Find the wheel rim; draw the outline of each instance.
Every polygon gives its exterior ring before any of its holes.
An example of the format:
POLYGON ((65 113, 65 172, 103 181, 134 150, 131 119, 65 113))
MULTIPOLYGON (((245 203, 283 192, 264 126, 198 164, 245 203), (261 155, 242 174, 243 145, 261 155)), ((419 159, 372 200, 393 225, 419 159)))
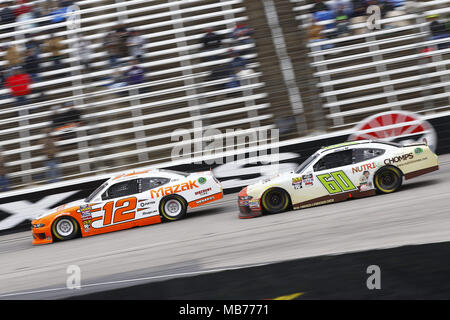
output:
POLYGON ((74 230, 74 226, 72 222, 68 219, 62 219, 57 222, 56 229, 57 233, 61 236, 66 237, 72 234, 74 230))
POLYGON ((175 217, 179 215, 182 211, 182 206, 178 200, 172 199, 170 200, 169 200, 165 203, 164 208, 165 213, 170 217, 175 217))
POLYGON ((390 170, 382 173, 379 177, 379 181, 380 187, 386 190, 390 190, 395 189, 395 188, 398 183, 398 177, 396 173, 390 170))
POLYGON ((283 208, 285 205, 285 201, 286 201, 285 197, 283 193, 279 191, 272 191, 267 194, 267 203, 271 210, 278 210, 283 208))

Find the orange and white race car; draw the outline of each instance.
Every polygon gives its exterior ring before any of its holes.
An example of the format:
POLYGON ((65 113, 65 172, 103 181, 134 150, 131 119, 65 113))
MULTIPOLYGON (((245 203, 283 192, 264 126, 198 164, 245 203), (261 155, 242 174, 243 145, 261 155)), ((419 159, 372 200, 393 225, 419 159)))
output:
POLYGON ((32 222, 33 244, 41 244, 50 243, 56 240, 68 240, 79 236, 83 237, 141 226, 159 223, 163 220, 170 221, 178 220, 184 217, 188 208, 194 208, 223 198, 223 189, 220 183, 209 171, 190 174, 165 170, 146 170, 148 171, 126 173, 111 178, 99 187, 86 199, 77 201, 58 207, 51 212, 36 217, 32 222))

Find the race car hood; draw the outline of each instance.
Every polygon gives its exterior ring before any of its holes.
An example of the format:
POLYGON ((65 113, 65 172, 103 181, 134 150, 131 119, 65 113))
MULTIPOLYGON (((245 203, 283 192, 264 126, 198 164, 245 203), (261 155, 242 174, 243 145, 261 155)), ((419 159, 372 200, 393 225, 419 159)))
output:
POLYGON ((57 214, 63 212, 70 212, 78 210, 81 205, 86 205, 86 202, 82 199, 83 200, 78 200, 65 204, 62 205, 53 209, 48 212, 39 214, 39 215, 34 218, 34 220, 38 220, 54 214, 57 214))
POLYGON ((281 183, 281 182, 287 178, 288 178, 294 174, 294 173, 295 172, 291 171, 289 172, 281 173, 274 176, 268 178, 264 178, 253 184, 248 186, 247 188, 247 192, 249 195, 254 193, 256 192, 257 193, 267 189, 270 187, 275 187, 281 183))

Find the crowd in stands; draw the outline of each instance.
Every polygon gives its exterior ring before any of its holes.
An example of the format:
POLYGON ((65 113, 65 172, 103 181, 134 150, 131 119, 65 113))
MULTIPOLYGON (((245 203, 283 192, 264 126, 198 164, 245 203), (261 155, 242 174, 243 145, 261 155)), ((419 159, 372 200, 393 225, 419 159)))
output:
POLYGON ((202 52, 213 52, 205 57, 203 61, 211 61, 223 59, 227 59, 227 62, 218 66, 211 70, 210 74, 207 79, 207 81, 211 81, 228 78, 231 79, 226 84, 218 86, 222 89, 227 89, 239 87, 241 84, 240 78, 252 72, 252 70, 248 69, 248 61, 244 56, 254 52, 254 47, 239 50, 235 49, 237 46, 252 45, 254 44, 254 40, 252 37, 254 30, 245 24, 243 23, 237 25, 230 34, 222 35, 212 28, 205 30, 205 35, 201 40, 202 48, 202 52), (220 54, 214 53, 214 51, 222 48, 227 48, 226 52, 220 54), (223 44, 225 39, 229 40, 227 45, 223 44))
MULTIPOLYGON (((6 89, 7 94, 0 95, 0 99, 12 99, 14 106, 18 107, 46 100, 45 91, 35 84, 74 74, 60 72, 43 75, 48 71, 63 69, 69 67, 68 58, 76 56, 82 74, 93 72, 93 45, 88 39, 78 36, 69 45, 66 36, 61 36, 55 31, 34 31, 35 27, 45 26, 66 21, 69 6, 73 5, 76 1, 62 0, 46 0, 29 2, 26 0, 0 1, 0 27, 22 21, 20 25, 0 29, 2 34, 13 33, 10 37, 2 38, 0 49, 0 90, 6 89), (34 22, 29 20, 48 17, 45 21, 34 22), (66 53, 69 47, 74 52, 66 53), (26 40, 18 43, 17 39, 26 40)), ((146 80, 146 70, 141 65, 144 61, 146 41, 139 30, 129 28, 125 25, 119 24, 109 30, 101 42, 101 46, 107 53, 109 75, 101 79, 107 82, 104 86, 109 89, 125 88, 114 92, 120 96, 144 92, 139 88, 128 90, 127 86, 143 84, 146 80)), ((248 67, 249 61, 243 56, 254 53, 252 36, 254 30, 242 23, 237 25, 231 33, 223 34, 212 28, 205 30, 205 34, 200 43, 201 47, 200 52, 205 53, 203 62, 211 62, 223 59, 229 61, 211 68, 210 75, 206 80, 231 79, 220 89, 235 88, 241 85, 241 77, 252 72, 248 67), (250 45, 243 49, 237 50, 237 46, 250 45)), ((57 182, 62 176, 58 154, 58 141, 77 137, 73 130, 83 124, 81 111, 71 102, 51 108, 50 126, 41 132, 44 137, 41 142, 47 170, 44 179, 49 182, 57 182)), ((6 164, 7 160, 0 149, 0 191, 6 191, 9 187, 8 172, 6 164)))
MULTIPOLYGON (((322 0, 315 0, 309 13, 308 30, 308 38, 311 43, 370 32, 371 30, 365 26, 362 28, 349 28, 350 25, 354 25, 358 23, 366 23, 369 17, 373 12, 367 9, 372 6, 378 6, 380 10, 381 19, 389 18, 399 16, 405 14, 405 7, 409 2, 405 0, 330 0, 326 1, 322 0)), ((449 22, 439 21, 439 17, 431 17, 431 33, 430 40, 441 39, 449 36, 449 22)), ((408 23, 404 21, 400 21, 396 23, 389 23, 381 25, 382 28, 392 28, 404 25, 408 23)), ((326 50, 334 47, 333 43, 321 46, 314 46, 315 50, 326 50)), ((439 47, 446 47, 445 43, 439 47)))

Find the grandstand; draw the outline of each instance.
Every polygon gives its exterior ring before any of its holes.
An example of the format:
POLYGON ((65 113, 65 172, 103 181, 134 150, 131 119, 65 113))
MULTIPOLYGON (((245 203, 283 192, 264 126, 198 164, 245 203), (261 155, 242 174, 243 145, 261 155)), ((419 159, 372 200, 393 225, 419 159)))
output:
MULTIPOLYGON (((1 144, 12 184, 16 186, 26 185, 43 179, 45 157, 42 153, 43 130, 51 125, 52 118, 63 103, 73 101, 82 114, 82 125, 74 129, 75 135, 69 139, 59 141, 61 166, 65 179, 78 177, 108 168, 112 170, 152 164, 169 160, 172 146, 171 133, 176 128, 192 129, 195 121, 203 123, 204 128, 237 128, 242 129, 273 128, 272 117, 258 66, 257 54, 250 50, 255 44, 233 44, 231 39, 225 39, 222 48, 208 52, 202 52, 199 41, 204 35, 205 28, 214 27, 219 34, 226 35, 232 32, 236 25, 247 20, 246 13, 242 0, 212 1, 189 0, 177 1, 134 0, 126 1, 109 1, 88 0, 75 2, 80 9, 81 27, 75 30, 68 29, 66 21, 36 27, 31 30, 17 30, 1 34, 2 41, 9 40, 9 45, 24 46, 28 33, 32 31, 37 40, 44 41, 52 34, 64 38, 62 68, 51 69, 51 62, 43 62, 40 77, 42 81, 32 84, 32 102, 26 105, 15 106, 14 99, 6 96, 7 89, 0 91, 3 96, 0 123, 1 144), (141 65, 146 71, 144 83, 110 90, 106 85, 112 73, 103 41, 110 29, 120 24, 141 32, 146 41, 145 52, 141 65), (231 60, 226 57, 210 61, 203 59, 207 56, 224 54, 230 49, 245 50, 252 71, 241 77, 241 86, 234 88, 218 89, 218 85, 230 82, 229 78, 207 81, 212 68, 231 60), (75 34, 89 41, 92 54, 89 72, 84 72, 72 44, 76 41, 75 34), (45 94, 44 99, 39 99, 41 91, 45 94), (126 95, 117 94, 129 91, 126 95)), ((0 26, 4 30, 21 24, 15 23, 0 26)), ((50 53, 42 53, 41 58, 45 61, 50 53)), ((43 17, 34 21, 40 22, 49 18, 43 17)), ((130 57, 121 59, 127 63, 130 57)))
MULTIPOLYGON (((449 65, 450 49, 446 46, 439 46, 449 42, 448 38, 432 39, 427 17, 438 15, 445 17, 450 12, 449 1, 445 0, 431 1, 397 1, 398 5, 393 12, 389 12, 380 22, 382 28, 371 31, 367 28, 365 18, 349 25, 352 34, 333 38, 327 37, 326 33, 334 31, 336 21, 332 19, 320 21, 316 23, 325 27, 323 41, 312 42, 308 44, 310 59, 314 74, 318 78, 317 89, 322 101, 323 108, 331 128, 335 130, 351 127, 367 116, 383 111, 396 110, 406 110, 426 114, 449 110, 450 94, 450 74, 449 65)), ((291 0, 300 29, 304 30, 311 26, 311 10, 315 1, 291 0)))
MULTIPOLYGON (((381 111, 402 109, 427 114, 448 110, 450 99, 449 48, 441 48, 449 39, 431 39, 427 15, 449 13, 449 0, 418 1, 413 9, 404 1, 394 12, 381 20, 381 29, 367 32, 365 19, 349 25, 352 34, 308 43, 307 32, 313 0, 272 1, 212 0, 84 0, 74 2, 79 7, 80 27, 71 28, 67 21, 51 21, 55 17, 45 16, 28 21, 0 25, 2 46, 17 46, 22 53, 26 44, 32 39, 44 42, 55 36, 62 37, 61 66, 55 68, 51 52, 42 51, 39 55, 41 62, 40 81, 32 84, 28 105, 18 105, 5 88, 0 88, 0 143, 11 187, 20 188, 45 181, 44 129, 51 127, 66 102, 72 102, 81 113, 81 125, 72 129, 73 134, 57 142, 63 178, 67 180, 97 174, 170 161, 171 151, 176 142, 170 140, 174 129, 186 129, 193 134, 195 125, 201 123, 204 129, 242 129, 241 135, 260 129, 282 128, 294 118, 294 125, 280 138, 285 139, 352 127, 365 117, 381 111), (145 41, 143 58, 139 64, 145 71, 145 80, 141 83, 119 87, 110 86, 113 74, 126 70, 132 58, 128 56, 120 58, 118 65, 111 66, 109 53, 105 43, 112 29, 121 26, 140 31, 145 41), (240 86, 223 87, 234 79, 229 77, 211 78, 211 73, 230 61, 228 53, 231 48, 244 54, 249 72, 240 75, 240 86), (210 51, 202 50, 201 41, 207 28, 214 28, 224 39, 221 46, 210 51), (229 37, 237 25, 245 22, 255 30, 252 41, 237 42, 229 37), (90 53, 89 69, 81 63, 77 45, 80 38, 86 39, 90 53)), ((6 68, 5 52, 0 50, 0 68, 6 68)), ((28 1, 31 6, 40 6, 50 0, 28 1)), ((335 21, 320 21, 319 25, 332 26, 335 21)))

